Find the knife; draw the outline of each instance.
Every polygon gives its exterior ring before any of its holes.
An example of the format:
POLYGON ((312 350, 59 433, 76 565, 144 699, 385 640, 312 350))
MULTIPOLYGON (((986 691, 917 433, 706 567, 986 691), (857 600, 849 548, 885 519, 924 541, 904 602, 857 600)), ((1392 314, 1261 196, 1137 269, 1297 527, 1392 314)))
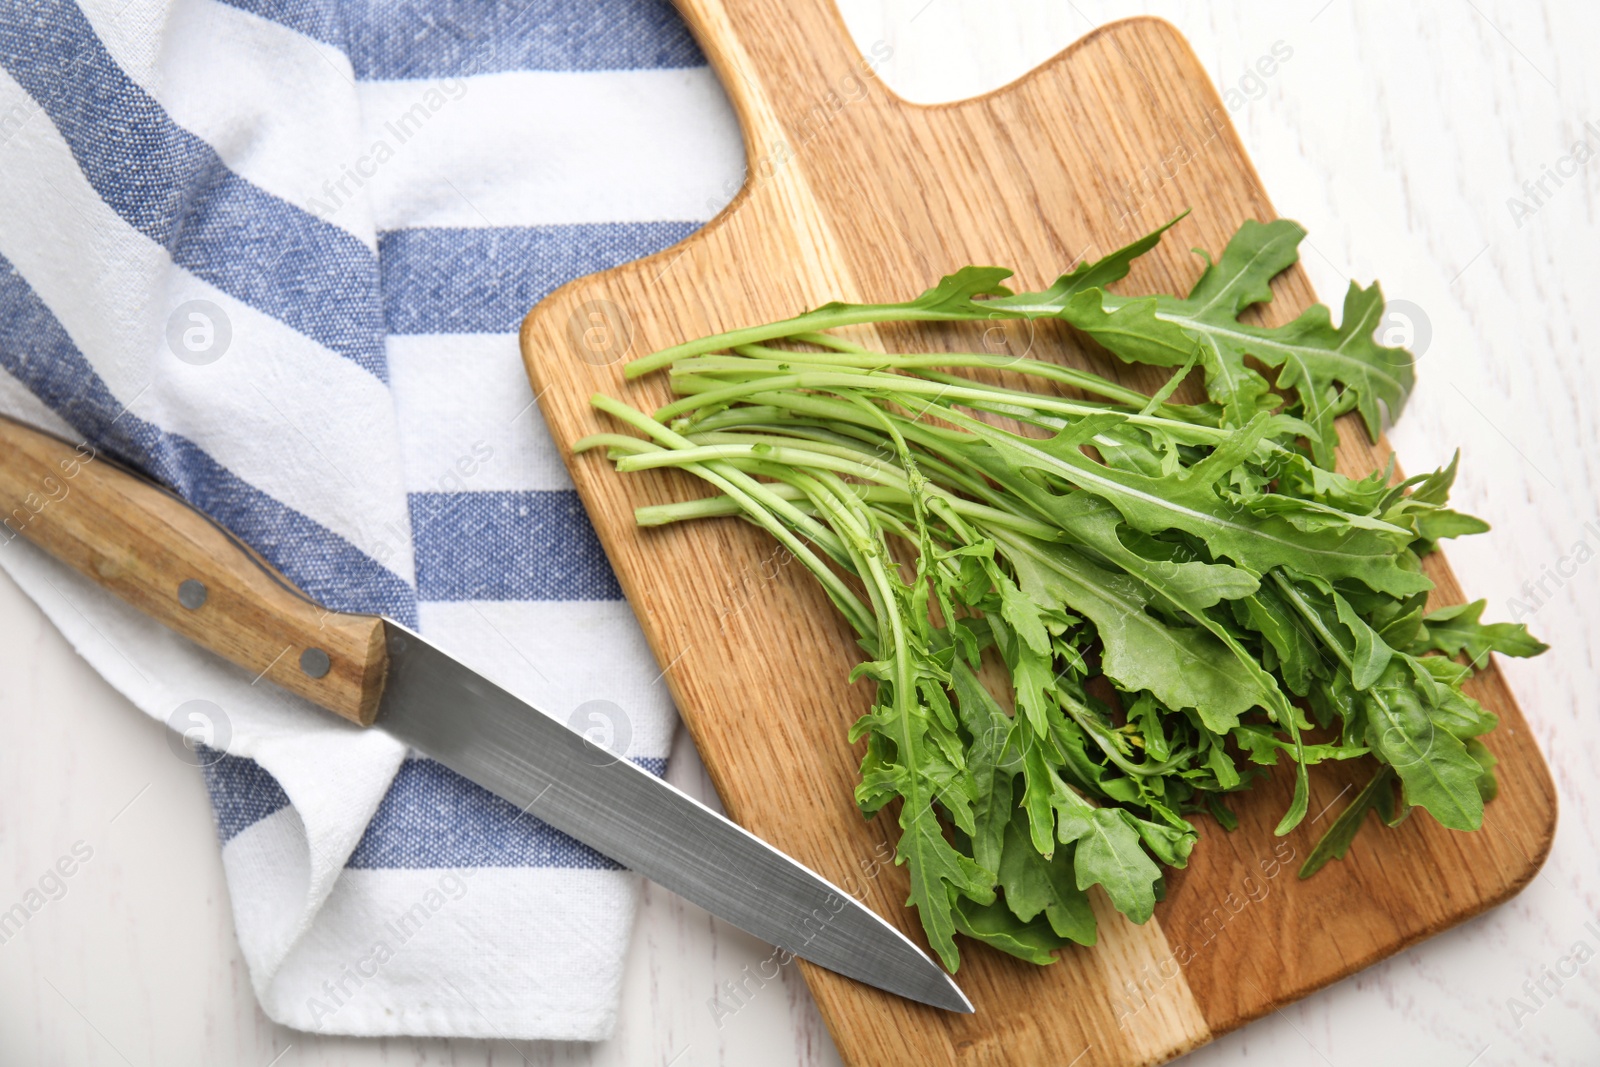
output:
POLYGON ((328 611, 302 594, 246 546, 180 498, 85 443, 75 445, 0 415, 0 546, 20 535, 151 618, 239 666, 362 727, 380 728, 514 805, 747 932, 812 963, 915 1001, 961 1013, 975 1010, 950 977, 902 933, 845 891, 627 759, 609 757, 580 734, 452 658, 414 631, 386 617, 328 611))

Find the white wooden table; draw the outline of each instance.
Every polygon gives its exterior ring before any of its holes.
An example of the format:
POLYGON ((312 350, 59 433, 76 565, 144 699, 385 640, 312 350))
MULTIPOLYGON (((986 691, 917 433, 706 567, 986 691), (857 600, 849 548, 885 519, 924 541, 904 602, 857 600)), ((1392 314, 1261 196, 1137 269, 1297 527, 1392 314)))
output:
MULTIPOLYGON (((1542 659, 1504 665, 1553 768, 1563 812, 1554 852, 1542 874, 1516 901, 1195 1053, 1183 1062, 1204 1065, 1253 1060, 1343 1067, 1600 1064, 1600 926, 1600 717, 1596 710, 1600 569, 1600 318, 1594 305, 1600 290, 1600 157, 1585 165, 1570 153, 1583 140, 1600 156, 1600 7, 1589 0, 1291 0, 1287 3, 1012 0, 1004 9, 974 0, 841 0, 857 41, 893 47, 882 76, 911 100, 957 99, 1006 83, 1103 21, 1148 12, 1177 23, 1215 77, 1278 208, 1311 229, 1307 266, 1324 297, 1338 297, 1348 276, 1383 279, 1388 295, 1413 307, 1421 384, 1393 440, 1412 471, 1464 454, 1457 500, 1497 529, 1451 550, 1468 593, 1488 597, 1497 618, 1543 579, 1531 625, 1555 647, 1542 659), (1275 48, 1293 53, 1266 78, 1248 71, 1275 48)), ((317 1038, 271 1025, 256 1008, 237 946, 200 772, 174 758, 159 724, 139 713, 88 669, 10 581, 0 580, 0 900, 9 904, 79 839, 93 852, 22 936, 0 946, 0 1064, 595 1064, 836 1064, 837 1054, 793 968, 720 1026, 707 1005, 719 986, 771 951, 664 892, 648 887, 629 961, 619 1033, 604 1045, 317 1038)), ((680 739, 669 778, 705 798, 710 793, 691 747, 680 739)))

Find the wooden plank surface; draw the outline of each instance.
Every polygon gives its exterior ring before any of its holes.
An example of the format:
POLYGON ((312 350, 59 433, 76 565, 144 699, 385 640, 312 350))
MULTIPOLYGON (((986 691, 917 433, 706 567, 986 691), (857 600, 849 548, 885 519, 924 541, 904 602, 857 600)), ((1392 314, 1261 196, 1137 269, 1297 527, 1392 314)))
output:
MULTIPOLYGON (((1219 249, 1240 220, 1274 214, 1206 76, 1182 39, 1165 23, 1137 19, 1101 29, 1017 83, 977 100, 929 108, 906 105, 879 86, 828 5, 817 0, 782 9, 759 0, 693 0, 682 5, 739 111, 753 174, 743 194, 706 230, 655 257, 564 286, 539 306, 523 325, 523 352, 542 410, 559 446, 607 426, 586 404, 596 389, 648 406, 667 396, 662 378, 623 384, 624 359, 696 335, 785 316, 828 299, 898 299, 969 261, 1015 266, 1022 287, 1042 286, 1077 258, 1100 254, 1186 208, 1195 212, 1129 279, 1127 290, 1184 290, 1198 269, 1187 247, 1219 249)), ((1475 694, 1504 719, 1490 743, 1504 764, 1502 794, 1478 835, 1451 834, 1420 817, 1305 884, 1292 875, 1318 829, 1312 824, 1279 841, 1269 833, 1287 799, 1282 783, 1253 793, 1232 836, 1205 825, 1202 843, 1152 922, 1141 928, 1104 914, 1101 944, 1041 969, 969 945, 960 978, 979 1011, 964 1019, 906 1003, 811 968, 806 976, 847 1063, 878 1064, 1075 1062, 1110 1065, 1161 1062, 1507 898, 1533 876, 1551 842, 1555 792, 1520 714, 1495 670, 1477 680, 1475 694)), ((619 476, 593 454, 570 464, 572 474, 728 811, 748 827, 855 891, 909 931, 903 871, 871 863, 890 826, 860 820, 849 797, 858 755, 843 742, 846 728, 869 704, 865 684, 846 688, 854 643, 803 571, 779 567, 765 537, 734 520, 641 532, 631 522, 634 507, 705 494, 685 476, 619 476)), ((1050 326, 1008 340, 1154 388, 1149 369, 1116 367, 1050 326)), ((1270 318, 1283 320, 1312 299, 1303 274, 1283 278, 1270 318)), ((1347 425, 1341 465, 1369 471, 1383 456, 1347 425)), ((955 330, 899 335, 893 342, 968 349, 981 338, 955 330)), ((1434 561, 1440 604, 1462 598, 1446 567, 1434 561)))

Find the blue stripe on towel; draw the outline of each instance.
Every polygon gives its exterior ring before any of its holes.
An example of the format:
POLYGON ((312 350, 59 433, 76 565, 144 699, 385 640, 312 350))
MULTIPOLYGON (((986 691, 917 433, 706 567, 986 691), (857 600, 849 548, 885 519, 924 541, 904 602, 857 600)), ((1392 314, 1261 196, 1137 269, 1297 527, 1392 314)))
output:
POLYGON ((620 588, 576 493, 570 490, 539 491, 474 491, 451 493, 413 493, 409 495, 419 600, 430 601, 502 600, 593 601, 622 599, 620 588))
POLYGON ((224 844, 248 827, 289 805, 289 800, 277 781, 254 760, 216 752, 202 746, 198 750, 210 761, 203 764, 202 769, 214 811, 220 840, 224 844))
POLYGON ((132 414, 117 400, 62 327, 7 259, 0 255, 0 365, 96 447, 144 471, 175 490, 260 553, 309 596, 334 610, 381 612, 416 626, 416 596, 410 587, 395 574, 327 528, 241 480, 187 438, 166 432, 132 414))
POLYGON ((514 333, 532 306, 565 281, 641 258, 680 241, 703 226, 702 222, 594 223, 507 228, 419 228, 391 231, 380 235, 379 252, 384 285, 385 317, 390 334, 514 333))
MULTIPOLYGON (((619 869, 619 864, 521 811, 517 807, 430 759, 416 758, 405 761, 366 831, 347 862, 348 867, 361 869, 390 868, 524 867, 595 869, 619 869)), ((635 759, 639 765, 659 776, 665 772, 665 759, 635 759)))
POLYGON ((444 78, 522 70, 579 71, 697 67, 707 62, 668 0, 526 0, 355 0, 335 7, 331 0, 224 0, 238 7, 347 52, 358 80, 444 78))
POLYGON ((64 0, 0 0, 0 63, 44 109, 70 148, 86 178, 106 203, 131 226, 167 250, 174 262, 207 282, 350 359, 382 379, 387 379, 377 269, 372 252, 350 233, 265 192, 230 171, 209 145, 174 123, 157 102, 118 68, 79 9, 64 0))

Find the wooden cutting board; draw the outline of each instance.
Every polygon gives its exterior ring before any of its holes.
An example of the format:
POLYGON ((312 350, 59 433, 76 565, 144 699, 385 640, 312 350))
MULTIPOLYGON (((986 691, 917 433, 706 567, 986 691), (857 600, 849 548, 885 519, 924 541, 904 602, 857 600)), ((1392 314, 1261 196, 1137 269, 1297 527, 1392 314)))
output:
MULTIPOLYGON (((979 99, 927 108, 898 100, 871 76, 880 54, 858 52, 828 0, 678 0, 741 117, 751 171, 744 190, 720 217, 686 241, 655 256, 565 285, 527 316, 521 349, 557 446, 610 426, 586 402, 597 389, 648 408, 666 401, 664 377, 624 384, 623 362, 684 339, 788 316, 828 300, 904 300, 965 263, 1010 265, 1018 288, 1041 288, 1080 258, 1101 255, 1188 208, 1194 212, 1134 272, 1122 291, 1186 291, 1201 267, 1188 248, 1219 252, 1241 220, 1275 215, 1208 77, 1179 33, 1159 20, 1137 19, 1103 27, 1018 82, 979 99)), ((1501 761, 1501 791, 1478 834, 1447 832, 1420 813, 1392 832, 1368 826, 1348 859, 1301 883, 1294 871, 1364 770, 1329 766, 1313 771, 1312 818, 1285 839, 1270 834, 1289 797, 1284 776, 1250 794, 1232 835, 1202 818, 1202 839, 1149 924, 1131 925, 1098 898, 1101 940, 1042 969, 965 941, 959 979, 978 1011, 965 1017, 928 1009, 808 966, 805 975, 846 1062, 859 1065, 1044 1064, 1102 1067, 1160 1063, 1505 900, 1532 879, 1551 845, 1557 801, 1545 766, 1503 678, 1491 667, 1471 689, 1503 722, 1488 742, 1501 761)), ((920 941, 903 870, 885 862, 895 835, 888 817, 864 822, 850 799, 860 752, 845 742, 846 727, 870 706, 868 683, 846 684, 858 651, 848 631, 802 568, 788 565, 767 536, 731 518, 641 532, 631 519, 635 506, 707 496, 706 487, 680 474, 617 474, 600 454, 568 458, 571 473, 730 816, 853 892, 920 941)), ((1124 367, 1074 341, 1056 325, 895 332, 895 345, 1050 353, 1153 391, 1167 373, 1124 367)), ((1339 461, 1348 472, 1367 473, 1388 453, 1347 422, 1339 461)), ((1315 298, 1298 269, 1279 280, 1269 320, 1283 322, 1315 298)), ((1445 563, 1435 558, 1436 606, 1464 599, 1445 563)))

